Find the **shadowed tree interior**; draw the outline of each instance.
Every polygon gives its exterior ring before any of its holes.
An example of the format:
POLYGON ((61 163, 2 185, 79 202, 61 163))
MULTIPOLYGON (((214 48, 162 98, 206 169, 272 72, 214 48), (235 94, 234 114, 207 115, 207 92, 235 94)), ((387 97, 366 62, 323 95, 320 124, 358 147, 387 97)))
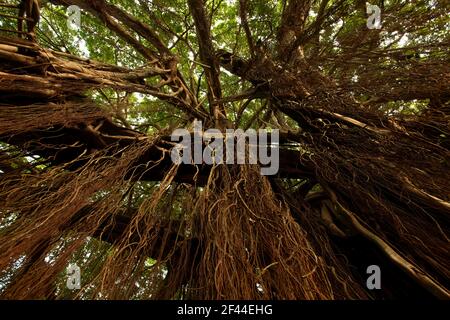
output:
POLYGON ((381 28, 369 28, 366 1, 316 0, 152 0, 41 0, 39 24, 18 28, 18 21, 38 22, 34 16, 19 17, 19 1, 0 0, 0 299, 347 299, 450 299, 450 72, 449 3, 444 0, 373 0, 381 11, 381 28), (171 159, 171 132, 180 127, 192 131, 194 120, 202 121, 204 128, 280 130, 278 174, 267 176, 260 175, 261 164, 175 164, 171 159), (380 265, 382 289, 370 291, 366 284, 368 265, 380 265), (81 267, 81 289, 69 290, 66 269, 71 263, 81 267), (74 10, 81 8, 80 27, 70 23, 74 10))

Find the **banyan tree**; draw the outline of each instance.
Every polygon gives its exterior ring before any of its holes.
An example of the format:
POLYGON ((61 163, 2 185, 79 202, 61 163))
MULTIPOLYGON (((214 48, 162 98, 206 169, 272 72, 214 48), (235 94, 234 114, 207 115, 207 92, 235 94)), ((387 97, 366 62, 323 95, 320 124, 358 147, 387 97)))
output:
POLYGON ((59 0, 39 1, 40 17, 18 10, 21 1, 2 0, 0 7, 0 293, 1 299, 341 299, 450 298, 450 40, 449 3, 444 0, 374 0, 369 4, 360 0, 59 0), (173 131, 180 127, 192 132, 194 121, 201 121, 204 128, 279 130, 279 169, 275 175, 260 175, 261 163, 175 163, 171 157, 173 131), (368 286, 369 266, 378 266, 381 276, 379 289, 368 286), (69 266, 77 266, 81 278, 77 288, 68 286, 69 266), (26 22, 20 31, 18 21, 26 22))

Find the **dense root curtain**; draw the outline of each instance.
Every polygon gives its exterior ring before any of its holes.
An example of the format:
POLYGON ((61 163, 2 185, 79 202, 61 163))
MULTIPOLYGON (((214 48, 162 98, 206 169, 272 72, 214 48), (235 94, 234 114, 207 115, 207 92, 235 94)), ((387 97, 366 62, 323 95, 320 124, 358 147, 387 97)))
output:
POLYGON ((258 166, 229 167, 217 166, 212 169, 208 182, 200 193, 192 187, 181 186, 175 187, 171 184, 176 166, 155 189, 153 193, 137 210, 122 209, 126 206, 127 193, 122 190, 130 190, 131 182, 122 179, 131 163, 148 145, 123 151, 120 159, 98 155, 77 171, 69 173, 60 168, 41 174, 30 174, 2 181, 2 220, 11 220, 10 224, 1 230, 2 239, 0 260, 3 280, 6 286, 2 288, 2 298, 35 298, 68 297, 72 295, 65 287, 65 270, 67 263, 87 250, 95 252, 94 260, 75 260, 83 271, 83 287, 75 296, 81 298, 171 298, 220 299, 308 299, 363 298, 366 293, 350 278, 346 278, 345 265, 327 265, 326 258, 317 253, 303 228, 293 218, 287 204, 276 198, 268 180, 260 175, 258 166), (183 214, 166 203, 186 193, 193 195, 193 201, 186 199, 179 204, 183 214), (142 282, 151 284, 141 288, 142 282))

